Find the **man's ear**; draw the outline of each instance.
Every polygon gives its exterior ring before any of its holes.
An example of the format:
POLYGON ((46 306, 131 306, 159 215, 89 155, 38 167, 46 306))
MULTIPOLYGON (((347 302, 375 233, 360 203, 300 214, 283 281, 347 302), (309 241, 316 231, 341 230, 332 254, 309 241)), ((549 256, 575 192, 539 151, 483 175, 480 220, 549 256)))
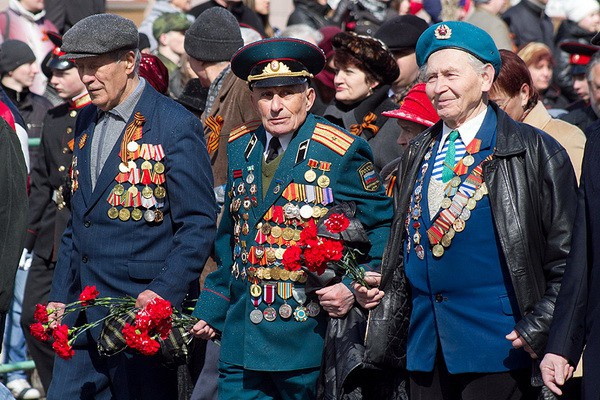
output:
POLYGON ((312 107, 316 99, 316 93, 314 89, 315 88, 309 87, 306 92, 306 110, 309 111, 312 107))
POLYGON ((124 62, 126 63, 126 72, 127 74, 131 74, 135 70, 136 56, 136 52, 132 51, 128 51, 126 55, 125 54, 125 58, 124 62))
POLYGON ((482 76, 482 92, 488 92, 491 88, 494 81, 495 71, 494 67, 491 64, 487 63, 489 64, 485 64, 483 69, 482 76))

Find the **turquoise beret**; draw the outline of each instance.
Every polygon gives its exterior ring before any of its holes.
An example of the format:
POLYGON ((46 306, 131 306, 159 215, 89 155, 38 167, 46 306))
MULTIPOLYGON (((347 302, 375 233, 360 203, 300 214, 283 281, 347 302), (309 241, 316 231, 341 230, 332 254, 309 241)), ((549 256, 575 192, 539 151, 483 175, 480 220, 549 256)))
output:
POLYGON ((456 49, 465 51, 485 63, 489 63, 495 68, 495 76, 498 76, 501 66, 501 59, 500 54, 491 36, 483 30, 469 23, 458 21, 446 21, 431 26, 423 32, 416 44, 416 55, 417 63, 420 67, 426 63, 430 55, 438 50, 447 49, 456 49))

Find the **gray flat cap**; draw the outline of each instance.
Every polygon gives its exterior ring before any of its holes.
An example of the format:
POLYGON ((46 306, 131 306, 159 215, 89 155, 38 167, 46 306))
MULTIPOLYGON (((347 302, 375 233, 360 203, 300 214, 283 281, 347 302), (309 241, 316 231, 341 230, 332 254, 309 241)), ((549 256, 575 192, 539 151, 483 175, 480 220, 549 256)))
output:
POLYGON ((203 61, 212 62, 229 61, 234 53, 244 45, 238 21, 229 11, 221 7, 212 7, 201 13, 192 25, 186 32, 185 37, 184 48, 187 54, 196 59, 203 61))
POLYGON ((117 50, 136 49, 138 46, 139 35, 135 24, 130 20, 117 15, 105 13, 93 15, 86 17, 78 22, 63 35, 63 44, 61 48, 66 54, 60 57, 62 59, 78 59, 97 56, 117 50))

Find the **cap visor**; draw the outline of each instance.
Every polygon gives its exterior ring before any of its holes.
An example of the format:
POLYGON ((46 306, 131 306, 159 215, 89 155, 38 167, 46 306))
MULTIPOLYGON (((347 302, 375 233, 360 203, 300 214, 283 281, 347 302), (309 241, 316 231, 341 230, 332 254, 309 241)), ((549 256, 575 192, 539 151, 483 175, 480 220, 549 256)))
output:
POLYGON ((251 87, 262 87, 260 88, 269 87, 289 86, 303 84, 307 82, 307 77, 271 77, 273 78, 268 78, 251 82, 251 87))
POLYGON ((46 65, 48 68, 60 70, 67 70, 74 67, 75 65, 71 62, 68 60, 62 60, 56 57, 49 60, 46 65))
POLYGON ((584 75, 586 72, 586 66, 580 65, 571 65, 570 74, 573 75, 584 75))

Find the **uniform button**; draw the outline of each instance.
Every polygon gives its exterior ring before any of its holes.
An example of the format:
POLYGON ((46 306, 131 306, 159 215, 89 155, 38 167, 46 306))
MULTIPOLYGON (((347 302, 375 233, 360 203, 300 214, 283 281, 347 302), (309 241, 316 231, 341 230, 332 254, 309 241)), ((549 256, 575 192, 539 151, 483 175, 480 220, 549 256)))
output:
POLYGON ((66 130, 66 131, 68 134, 72 133, 73 129, 70 127, 69 126, 66 130))
POLYGON ((439 293, 435 295, 435 301, 439 303, 443 302, 444 300, 443 295, 439 293))
POLYGON ((91 222, 88 220, 87 219, 84 223, 84 225, 87 229, 88 228, 91 226, 91 222))
POLYGON ((70 148, 66 147, 62 149, 63 154, 65 154, 70 150, 68 149, 70 148))
POLYGON ((58 171, 61 172, 65 171, 66 169, 66 167, 61 165, 60 167, 59 165, 58 171))
POLYGON ((70 112, 70 116, 72 117, 76 117, 77 115, 77 111, 73 110, 70 112))
POLYGON ((85 263, 89 262, 88 261, 88 257, 87 256, 83 256, 82 258, 82 262, 85 263))

